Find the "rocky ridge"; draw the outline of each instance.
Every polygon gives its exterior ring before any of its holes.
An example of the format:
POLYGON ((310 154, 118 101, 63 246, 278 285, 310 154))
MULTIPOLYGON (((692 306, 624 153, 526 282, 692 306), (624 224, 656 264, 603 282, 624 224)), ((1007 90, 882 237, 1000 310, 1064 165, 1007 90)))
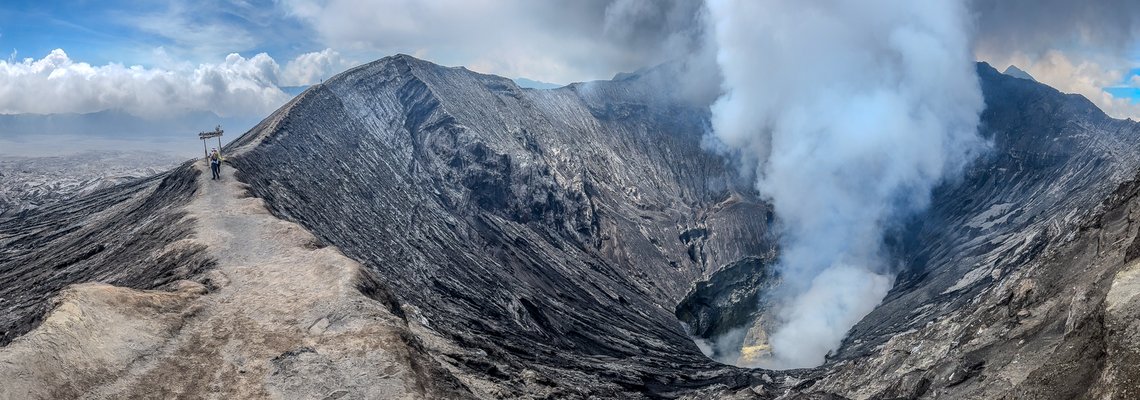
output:
MULTIPOLYGON (((177 280, 161 290, 139 290, 89 282, 68 287, 54 299, 55 307, 35 330, 10 342, 0 353, 1 398, 255 398, 278 397, 305 398, 340 397, 350 394, 349 398, 462 398, 469 395, 427 357, 402 322, 384 302, 364 295, 373 284, 357 265, 295 225, 269 216, 259 199, 249 197, 227 168, 222 183, 198 178, 193 199, 185 206, 182 220, 192 224, 191 234, 168 246, 203 249, 214 265, 191 280, 177 280)), ((190 170, 202 177, 203 164, 190 170)))

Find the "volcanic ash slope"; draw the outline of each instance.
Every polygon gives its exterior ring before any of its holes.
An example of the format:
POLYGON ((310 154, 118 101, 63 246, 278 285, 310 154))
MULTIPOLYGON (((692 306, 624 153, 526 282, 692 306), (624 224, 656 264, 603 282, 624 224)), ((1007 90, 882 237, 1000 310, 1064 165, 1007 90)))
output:
POLYGON ((185 209, 185 218, 194 222, 194 232, 179 245, 203 245, 216 265, 201 278, 204 284, 182 279, 171 285, 171 291, 136 290, 103 284, 79 284, 66 289, 55 299, 57 305, 36 329, 0 350, 0 376, 5 377, 0 398, 262 398, 266 397, 311 398, 352 394, 351 398, 432 398, 465 396, 416 345, 405 324, 386 305, 362 294, 361 288, 371 285, 361 274, 360 266, 332 247, 324 246, 300 226, 270 216, 259 199, 251 198, 227 167, 223 181, 212 181, 199 173, 196 193, 185 209))

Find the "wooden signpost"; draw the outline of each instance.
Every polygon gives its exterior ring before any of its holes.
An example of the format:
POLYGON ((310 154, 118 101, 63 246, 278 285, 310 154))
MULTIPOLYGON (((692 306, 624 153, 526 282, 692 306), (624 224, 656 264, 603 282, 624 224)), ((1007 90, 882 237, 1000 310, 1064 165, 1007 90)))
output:
POLYGON ((209 158, 209 152, 206 145, 206 140, 210 138, 218 138, 218 146, 219 152, 222 147, 220 139, 224 132, 219 125, 212 131, 202 132, 198 134, 203 143, 204 152, 207 158, 209 158))

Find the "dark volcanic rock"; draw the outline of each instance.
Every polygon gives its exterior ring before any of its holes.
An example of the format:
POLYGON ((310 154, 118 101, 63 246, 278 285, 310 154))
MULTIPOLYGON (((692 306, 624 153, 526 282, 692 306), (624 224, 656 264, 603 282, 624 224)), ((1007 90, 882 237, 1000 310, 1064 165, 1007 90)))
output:
POLYGON ((692 334, 704 338, 712 338, 723 334, 732 329, 746 325, 757 318, 762 294, 778 282, 778 278, 772 268, 772 257, 741 259, 721 269, 708 280, 697 282, 693 290, 676 306, 676 314, 679 319, 689 325, 692 334))
POLYGON ((1013 65, 1009 65, 1002 73, 1005 75, 1011 76, 1017 78, 1024 79, 1036 82, 1036 81, 1031 75, 1017 67, 1013 65))
POLYGON ((987 106, 982 115, 982 134, 993 143, 993 149, 967 171, 962 179, 935 189, 930 210, 922 215, 901 236, 907 237, 900 256, 907 265, 885 302, 851 331, 863 341, 861 345, 848 344, 840 355, 853 356, 888 339, 892 334, 921 326, 947 312, 959 309, 982 289, 1040 254, 1048 243, 1069 234, 1090 215, 1098 211, 1096 206, 1120 183, 1130 178, 1140 164, 1140 124, 1109 118, 1081 95, 1065 95, 1047 86, 1021 79, 1012 79, 981 63, 978 67, 987 106))
POLYGON ((72 201, 15 214, 0 220, 0 302, 0 347, 34 328, 50 307, 48 300, 66 286, 73 283, 100 282, 140 289, 154 289, 181 279, 187 279, 206 270, 212 263, 203 256, 203 247, 192 243, 175 243, 189 236, 191 225, 179 210, 194 194, 196 170, 185 164, 174 170, 140 181, 105 189, 72 201))
POLYGON ((399 55, 351 70, 305 92, 290 107, 238 141, 232 149, 244 153, 231 159, 256 196, 264 198, 276 214, 301 224, 377 273, 399 302, 422 319, 424 328, 474 352, 439 355, 454 368, 510 388, 529 369, 538 381, 557 382, 555 393, 612 397, 668 391, 693 377, 696 371, 721 369, 702 355, 673 316, 673 307, 705 272, 743 257, 767 254, 771 248, 765 225, 768 209, 725 161, 699 147, 708 109, 658 96, 636 80, 590 83, 543 91, 521 89, 508 79, 439 66, 399 55))

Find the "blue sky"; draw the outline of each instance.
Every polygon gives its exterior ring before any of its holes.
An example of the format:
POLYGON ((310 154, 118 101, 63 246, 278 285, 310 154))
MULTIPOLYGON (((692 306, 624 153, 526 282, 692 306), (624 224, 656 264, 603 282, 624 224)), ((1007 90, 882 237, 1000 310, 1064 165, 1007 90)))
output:
POLYGON ((1140 103, 1140 68, 1134 68, 1127 72, 1117 86, 1105 88, 1105 91, 1118 98, 1128 99, 1131 103, 1135 104, 1140 103))
POLYGON ((121 1, 74 1, 60 7, 57 2, 28 1, 7 1, 0 13, 0 44, 9 52, 18 51, 20 57, 41 57, 54 49, 62 48, 75 58, 94 64, 119 63, 151 65, 157 62, 154 51, 160 47, 188 61, 211 59, 234 52, 251 55, 263 51, 285 59, 307 51, 318 51, 324 48, 310 39, 316 36, 296 19, 290 18, 271 1, 229 2, 222 4, 213 1, 168 3, 121 1))

